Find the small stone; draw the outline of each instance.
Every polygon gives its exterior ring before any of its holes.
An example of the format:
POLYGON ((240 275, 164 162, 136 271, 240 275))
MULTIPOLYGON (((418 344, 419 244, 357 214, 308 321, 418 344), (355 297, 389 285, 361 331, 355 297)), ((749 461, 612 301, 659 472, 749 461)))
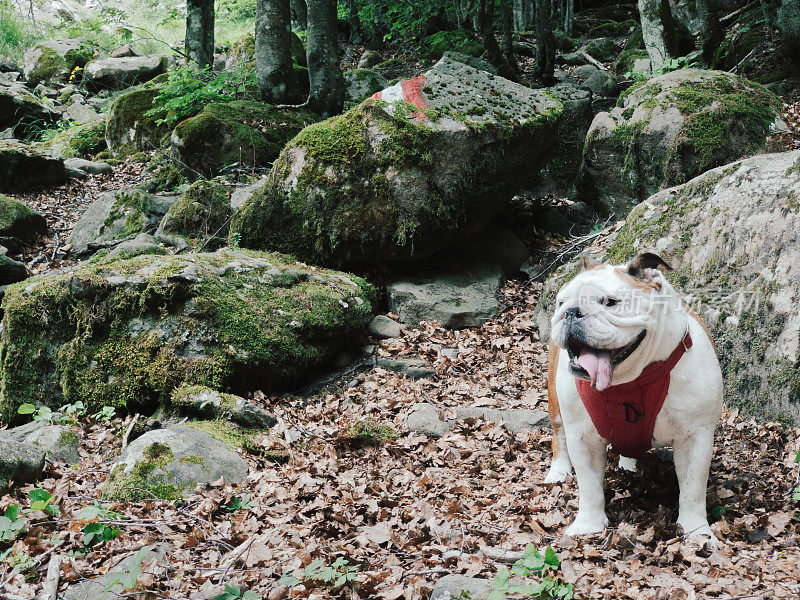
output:
POLYGON ((392 319, 384 315, 378 315, 371 321, 369 328, 370 332, 375 335, 382 338, 395 338, 400 337, 403 329, 401 325, 392 319))
POLYGON ((433 405, 426 403, 419 403, 412 406, 406 418, 406 425, 409 430, 417 433, 421 433, 430 437, 440 437, 450 431, 450 425, 440 418, 438 409, 433 405))
POLYGON ((413 379, 418 379, 430 377, 435 375, 435 371, 431 368, 426 361, 417 359, 391 358, 381 358, 377 359, 376 364, 380 367, 403 374, 413 379))

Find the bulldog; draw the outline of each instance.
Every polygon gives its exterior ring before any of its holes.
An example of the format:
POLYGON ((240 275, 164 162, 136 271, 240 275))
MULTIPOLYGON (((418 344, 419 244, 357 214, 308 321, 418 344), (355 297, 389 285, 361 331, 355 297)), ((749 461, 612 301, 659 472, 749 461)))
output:
POLYGON ((679 512, 677 521, 686 539, 707 536, 710 547, 718 543, 709 526, 706 511, 706 489, 713 449, 715 428, 721 414, 723 402, 722 376, 712 339, 698 315, 688 307, 659 269, 671 270, 671 266, 656 254, 643 252, 624 265, 601 264, 585 256, 580 273, 557 293, 548 354, 548 404, 553 431, 553 462, 544 482, 563 482, 574 467, 579 493, 578 515, 565 533, 572 536, 602 532, 608 524, 603 486, 608 444, 620 453, 620 467, 635 471, 637 458, 651 448, 672 445, 679 488, 679 512))

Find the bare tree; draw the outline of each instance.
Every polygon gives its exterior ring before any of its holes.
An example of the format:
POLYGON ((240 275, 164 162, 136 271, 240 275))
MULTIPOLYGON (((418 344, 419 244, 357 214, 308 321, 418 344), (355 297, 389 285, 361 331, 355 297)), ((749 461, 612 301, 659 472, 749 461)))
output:
POLYGON ((214 24, 215 16, 213 0, 187 0, 187 9, 185 43, 188 63, 195 68, 204 68, 213 66, 214 56, 214 24))
POLYGON ((295 102, 298 94, 291 53, 290 24, 290 7, 289 0, 256 0, 255 49, 256 78, 261 96, 264 101, 276 104, 295 102))
POLYGON ((309 106, 316 112, 324 116, 330 116, 340 113, 343 107, 345 95, 344 81, 339 62, 337 39, 337 0, 312 0, 308 6, 307 52, 310 87, 309 106))
POLYGON ((552 5, 550 0, 536 0, 536 20, 537 42, 537 60, 536 75, 544 80, 548 81, 553 78, 555 66, 555 58, 556 46, 554 32, 554 21, 552 13, 552 5))

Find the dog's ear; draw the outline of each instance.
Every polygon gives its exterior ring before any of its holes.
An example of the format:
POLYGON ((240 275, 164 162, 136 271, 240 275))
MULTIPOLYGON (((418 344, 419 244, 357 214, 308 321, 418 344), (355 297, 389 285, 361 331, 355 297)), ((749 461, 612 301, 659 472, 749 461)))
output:
POLYGON ((603 263, 594 258, 587 254, 582 255, 581 271, 584 271, 596 268, 603 265, 603 263))
POLYGON ((644 276, 646 269, 658 269, 661 265, 667 270, 672 270, 671 266, 659 256, 650 252, 645 252, 637 255, 628 263, 627 269, 627 273, 633 277, 640 278, 644 276))

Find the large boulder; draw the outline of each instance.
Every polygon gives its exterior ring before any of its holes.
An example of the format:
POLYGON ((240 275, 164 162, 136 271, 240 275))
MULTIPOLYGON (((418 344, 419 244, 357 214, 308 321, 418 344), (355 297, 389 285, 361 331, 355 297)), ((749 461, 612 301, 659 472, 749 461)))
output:
POLYGON ((146 255, 124 260, 96 260, 57 274, 39 276, 8 287, 3 302, 2 333, 0 337, 0 376, 3 380, 0 408, 4 420, 15 417, 18 405, 26 402, 56 406, 81 400, 89 410, 112 406, 151 412, 184 382, 239 393, 256 389, 290 389, 335 362, 344 352, 357 348, 372 318, 373 290, 363 280, 343 273, 308 267, 277 254, 225 249, 216 252, 166 256, 146 255))
POLYGON ((32 147, 27 145, 7 141, 0 143, 0 192, 13 193, 22 192, 32 188, 61 185, 67 181, 67 173, 63 163, 63 159, 44 154, 32 147))
MULTIPOLYGON (((800 421, 800 151, 760 155, 712 170, 683 185, 658 192, 632 210, 623 226, 596 256, 619 264, 641 251, 657 251, 675 269, 666 274, 704 318, 712 334, 723 369, 726 402, 754 414, 800 421)), ((547 282, 535 314, 541 340, 549 336, 549 322, 556 291, 578 271, 578 260, 559 269, 547 282)))
POLYGON ((344 72, 347 99, 353 102, 360 102, 387 87, 389 84, 385 77, 376 71, 364 68, 344 72))
POLYGON ((161 118, 147 113, 155 108, 154 102, 159 92, 159 87, 151 84, 124 94, 117 98, 112 105, 107 122, 105 135, 107 146, 112 153, 119 156, 123 156, 143 151, 149 151, 159 148, 162 140, 169 132, 169 126, 159 122, 161 118))
POLYGON ((71 127, 60 132, 42 144, 42 148, 58 156, 65 158, 77 158, 90 159, 107 149, 106 136, 106 126, 107 116, 103 114, 100 120, 71 127))
POLYGON ((684 182, 705 171, 763 149, 771 127, 778 117, 779 99, 761 86, 730 73, 692 69, 686 69, 665 74, 637 84, 626 92, 613 110, 596 115, 587 136, 583 156, 581 186, 587 198, 603 211, 623 216, 636 204, 661 189, 684 182))
POLYGON ((24 74, 29 87, 34 88, 39 84, 52 85, 65 84, 69 82, 71 78, 79 78, 79 72, 91 59, 95 52, 95 47, 88 40, 78 38, 40 42, 25 51, 22 64, 24 74))
POLYGON ((45 450, 31 444, 21 444, 15 440, 0 438, 0 489, 6 488, 12 481, 19 484, 39 480, 43 474, 46 456, 45 450))
POLYGON ((308 111, 280 109, 262 103, 250 101, 235 101, 227 103, 208 104, 200 113, 179 123, 172 133, 170 140, 170 153, 188 174, 216 175, 225 167, 235 165, 242 167, 265 167, 272 163, 286 144, 290 140, 306 126, 316 121, 317 117, 308 111))
POLYGON ((103 497, 112 500, 144 500, 159 499, 174 500, 193 493, 198 484, 216 481, 223 477, 225 483, 242 483, 250 472, 247 462, 235 451, 210 435, 187 425, 178 425, 148 432, 133 441, 114 464, 102 489, 103 497))
MULTIPOLYGON (((4 248, 0 247, 0 286, 5 286, 9 284, 25 280, 28 276, 28 271, 24 264, 8 257, 4 252, 4 248)), ((0 289, 0 300, 2 297, 2 289, 0 289)))
POLYGON ((61 114, 48 104, 33 94, 23 86, 19 84, 13 84, 9 86, 0 84, 0 132, 10 129, 13 136, 19 139, 32 138, 61 118, 61 114))
POLYGON ((79 448, 79 438, 76 430, 68 426, 49 422, 44 420, 35 420, 26 424, 6 430, 0 432, 0 444, 9 443, 19 447, 26 446, 31 446, 43 452, 46 460, 53 462, 57 461, 72 465, 76 464, 80 461, 79 448))
POLYGON ((16 238, 25 243, 30 243, 37 237, 47 231, 46 219, 22 202, 4 195, 0 194, 0 237, 11 237, 16 238))
POLYGON ((224 244, 227 239, 229 221, 231 213, 231 206, 228 193, 224 186, 214 181, 200 180, 191 185, 187 191, 170 208, 160 223, 156 237, 165 234, 169 236, 181 236, 199 241, 206 249, 214 249, 224 244))
POLYGON ((266 183, 233 217, 230 237, 246 247, 282 250, 312 263, 336 266, 424 258, 489 223, 550 156, 563 104, 547 91, 534 90, 444 57, 426 74, 391 87, 344 114, 306 128, 281 152, 266 183))
POLYGON ((149 81, 166 72, 170 64, 170 58, 162 55, 150 55, 148 56, 113 58, 105 58, 93 61, 86 65, 84 72, 84 82, 88 89, 95 90, 105 89, 122 90, 128 87, 149 81))
POLYGON ((151 232, 155 230, 166 213, 177 200, 177 196, 152 195, 138 188, 123 188, 102 195, 89 206, 73 229, 68 241, 72 246, 72 252, 77 255, 82 255, 90 251, 105 247, 114 246, 113 242, 121 242, 143 232, 151 232))

